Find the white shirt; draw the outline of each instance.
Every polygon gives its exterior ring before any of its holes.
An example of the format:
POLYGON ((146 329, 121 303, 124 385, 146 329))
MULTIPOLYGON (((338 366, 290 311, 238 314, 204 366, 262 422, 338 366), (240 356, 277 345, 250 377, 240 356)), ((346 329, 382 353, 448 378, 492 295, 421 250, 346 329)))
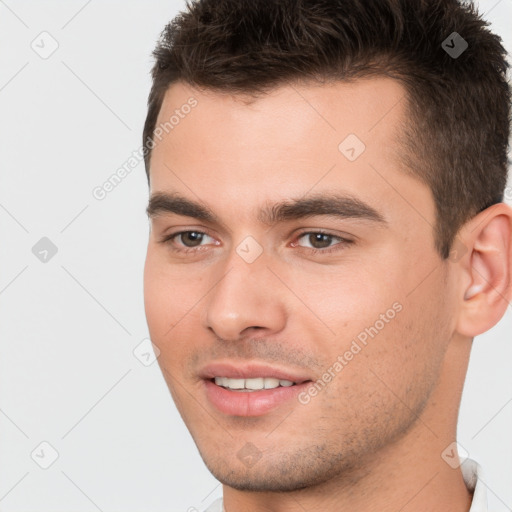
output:
MULTIPOLYGON (((461 469, 464 481, 468 490, 473 493, 472 505, 468 512, 488 512, 486 489, 481 479, 483 476, 482 469, 478 463, 470 459, 466 459, 461 465, 461 469)), ((203 512, 225 512, 223 507, 222 498, 219 498, 210 505, 210 507, 203 512)))

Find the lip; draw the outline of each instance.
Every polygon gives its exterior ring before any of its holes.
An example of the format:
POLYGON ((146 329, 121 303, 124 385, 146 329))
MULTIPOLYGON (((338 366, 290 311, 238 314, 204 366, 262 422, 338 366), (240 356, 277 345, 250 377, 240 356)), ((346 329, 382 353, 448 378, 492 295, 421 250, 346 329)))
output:
POLYGON ((297 385, 247 392, 230 390, 217 385, 211 380, 203 380, 207 399, 217 410, 226 415, 249 417, 261 416, 274 410, 297 397, 297 395, 303 391, 310 385, 310 380, 297 385))
POLYGON ((274 378, 281 380, 288 380, 298 384, 312 380, 311 376, 291 371, 257 363, 242 363, 220 362, 215 362, 205 366, 200 370, 199 375, 202 379, 208 380, 217 377, 222 377, 243 379, 267 377, 274 378))
POLYGON ((261 416, 274 410, 292 400, 311 383, 312 379, 308 376, 291 371, 254 363, 235 364, 218 362, 209 364, 201 370, 200 375, 203 380, 207 401, 219 411, 225 415, 249 417, 261 416), (245 379, 261 377, 270 377, 282 380, 287 380, 297 383, 293 386, 247 392, 230 390, 215 384, 213 380, 215 376, 223 377, 245 379))

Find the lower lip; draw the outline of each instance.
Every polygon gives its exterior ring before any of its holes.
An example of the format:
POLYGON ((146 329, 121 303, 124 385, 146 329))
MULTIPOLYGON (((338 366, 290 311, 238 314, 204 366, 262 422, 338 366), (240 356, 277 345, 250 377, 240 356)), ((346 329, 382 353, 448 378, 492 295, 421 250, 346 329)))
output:
POLYGON ((233 391, 217 385, 212 380, 205 380, 206 395, 209 401, 221 412, 227 415, 250 417, 253 416, 260 416, 273 410, 294 398, 311 383, 310 381, 286 387, 280 387, 258 391, 233 391))

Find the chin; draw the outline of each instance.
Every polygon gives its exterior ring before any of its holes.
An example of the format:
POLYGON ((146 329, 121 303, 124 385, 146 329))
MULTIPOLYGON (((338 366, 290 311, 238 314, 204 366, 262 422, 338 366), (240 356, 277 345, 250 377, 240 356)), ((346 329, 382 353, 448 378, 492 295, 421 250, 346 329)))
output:
POLYGON ((354 468, 338 454, 327 456, 320 447, 312 447, 292 454, 276 454, 271 458, 265 460, 265 455, 250 467, 245 466, 236 456, 219 458, 218 453, 211 457, 201 455, 205 464, 214 477, 223 484, 237 490, 255 492, 292 492, 322 484, 344 473, 350 474, 354 468))

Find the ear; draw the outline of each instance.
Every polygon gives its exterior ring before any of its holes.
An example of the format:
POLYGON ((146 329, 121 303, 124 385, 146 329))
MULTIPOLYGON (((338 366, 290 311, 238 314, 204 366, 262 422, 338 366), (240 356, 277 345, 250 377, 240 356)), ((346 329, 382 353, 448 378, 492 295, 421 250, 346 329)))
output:
POLYGON ((466 252, 456 264, 460 267, 461 274, 460 284, 458 288, 458 298, 460 302, 459 314, 456 331, 463 335, 471 338, 488 330, 496 324, 504 314, 512 299, 512 285, 511 281, 512 263, 512 208, 503 203, 498 203, 481 212, 464 225, 458 237, 466 252))

